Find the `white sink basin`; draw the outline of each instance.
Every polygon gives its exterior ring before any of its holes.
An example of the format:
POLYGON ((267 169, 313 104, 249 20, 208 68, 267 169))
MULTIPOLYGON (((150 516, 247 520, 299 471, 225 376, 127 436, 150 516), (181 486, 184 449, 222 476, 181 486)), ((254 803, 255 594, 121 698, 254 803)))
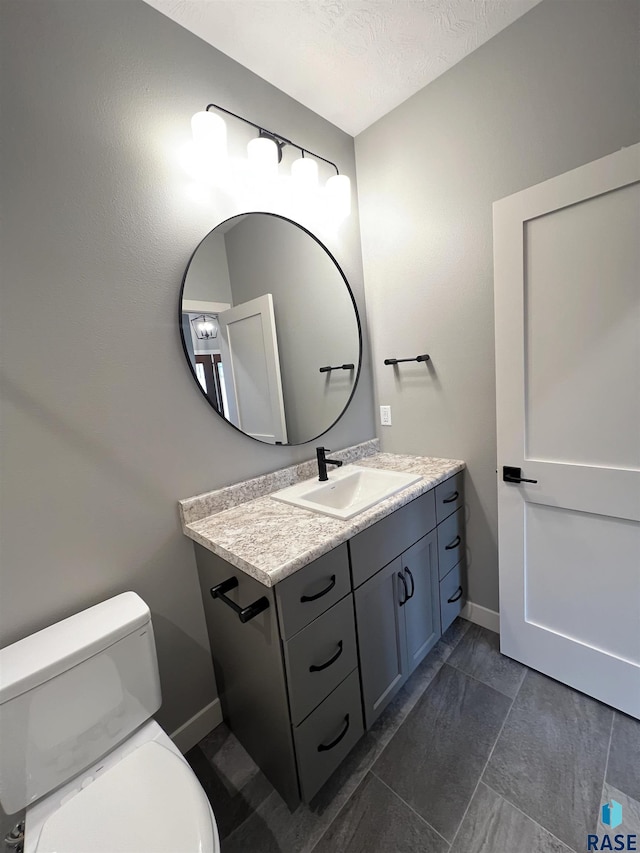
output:
POLYGON ((303 508, 344 520, 348 519, 422 479, 420 475, 350 465, 346 467, 329 471, 329 481, 308 480, 286 488, 272 494, 272 498, 303 508))

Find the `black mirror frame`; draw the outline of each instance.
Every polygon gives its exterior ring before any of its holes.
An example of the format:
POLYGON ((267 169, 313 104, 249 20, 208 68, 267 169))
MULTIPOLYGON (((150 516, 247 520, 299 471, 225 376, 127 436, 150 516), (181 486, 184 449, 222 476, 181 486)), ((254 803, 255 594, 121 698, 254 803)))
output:
POLYGON ((342 269, 335 257, 322 241, 309 230, 296 221, 282 215, 264 211, 250 211, 243 213, 239 213, 220 222, 199 242, 190 257, 183 276, 178 299, 178 325, 183 352, 191 374, 200 392, 215 413, 222 421, 247 438, 267 447, 289 447, 300 446, 315 441, 335 426, 344 415, 352 401, 358 385, 362 367, 363 342, 361 321, 354 294, 342 269), (333 262, 345 285, 351 301, 355 315, 358 335, 358 365, 351 393, 338 417, 324 430, 304 441, 282 444, 272 444, 253 437, 249 435, 229 421, 218 411, 200 383, 190 358, 184 335, 182 319, 183 312, 182 308, 184 291, 186 280, 190 266, 196 253, 202 244, 217 228, 237 217, 258 214, 274 217, 289 223, 302 230, 322 248, 333 262))

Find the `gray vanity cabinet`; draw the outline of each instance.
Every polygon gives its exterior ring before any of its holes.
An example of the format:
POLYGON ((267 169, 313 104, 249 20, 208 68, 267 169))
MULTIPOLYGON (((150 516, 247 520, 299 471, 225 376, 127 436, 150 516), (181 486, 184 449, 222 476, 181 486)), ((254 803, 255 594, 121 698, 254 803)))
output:
POLYGON ((224 719, 292 811, 302 798, 308 803, 364 733, 353 602, 346 542, 297 571, 273 587, 265 586, 210 551, 196 544, 196 558, 216 677, 224 719), (232 605, 242 609, 263 599, 268 603, 265 609, 243 622, 232 605), (212 596, 212 590, 222 583, 227 600, 212 596))
POLYGON ((216 679, 224 720, 291 809, 295 808, 300 800, 296 758, 289 715, 287 682, 282 659, 282 645, 274 592, 212 552, 197 544, 195 548, 200 584, 216 679), (211 588, 232 578, 237 581, 237 585, 227 593, 227 597, 240 607, 244 607, 266 596, 270 606, 243 625, 236 613, 222 601, 211 597, 211 588))
POLYGON ((463 481, 461 472, 410 502, 269 588, 197 543, 196 557, 210 642, 224 719, 291 810, 313 798, 367 729, 369 729, 464 605, 464 552, 463 481))

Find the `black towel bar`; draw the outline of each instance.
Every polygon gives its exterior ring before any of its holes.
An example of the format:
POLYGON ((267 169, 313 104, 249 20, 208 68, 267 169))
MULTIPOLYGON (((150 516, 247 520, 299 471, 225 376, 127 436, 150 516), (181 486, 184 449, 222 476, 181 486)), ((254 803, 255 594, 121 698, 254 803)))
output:
POLYGON ((269 600, 265 597, 260 598, 243 608, 228 598, 225 594, 238 586, 238 580, 234 576, 209 589, 213 599, 219 599, 236 612, 241 622, 246 623, 270 606, 269 600))
POLYGON ((330 372, 334 370, 354 370, 356 366, 352 363, 349 363, 336 366, 324 366, 319 368, 319 372, 322 373, 330 372))
POLYGON ((400 359, 390 358, 384 360, 384 365, 395 365, 400 363, 409 362, 425 362, 430 360, 430 356, 427 354, 423 354, 416 357, 400 359))

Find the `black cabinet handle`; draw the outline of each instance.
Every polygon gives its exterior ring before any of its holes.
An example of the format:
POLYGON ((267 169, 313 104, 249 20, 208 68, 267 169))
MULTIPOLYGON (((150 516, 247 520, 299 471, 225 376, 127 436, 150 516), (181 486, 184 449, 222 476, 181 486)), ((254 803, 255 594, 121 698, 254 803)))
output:
POLYGON ((408 567, 404 567, 403 571, 407 573, 411 581, 411 591, 409 595, 407 600, 412 598, 414 596, 415 590, 415 584, 412 573, 411 572, 408 567))
POLYGON ((405 594, 404 599, 399 601, 399 606, 403 606, 408 601, 410 597, 408 592, 408 588, 406 580, 402 572, 398 572, 398 576, 402 582, 404 589, 405 594))
POLYGON ((446 499, 442 499, 444 504, 448 504, 454 502, 458 499, 459 495, 459 491, 455 491, 452 496, 446 499))
POLYGON ((322 597, 332 590, 336 583, 336 576, 332 575, 328 586, 317 594, 309 596, 305 595, 301 596, 300 600, 302 604, 303 603, 314 601, 322 597))
POLYGON ((457 535, 453 541, 446 546, 445 545, 445 550, 452 550, 456 548, 460 545, 461 541, 461 539, 460 535, 457 535))
POLYGON ((448 599, 448 603, 454 603, 459 600, 462 596, 463 594, 463 590, 462 586, 459 586, 456 592, 453 596, 448 599))
POLYGON ((265 597, 262 597, 246 607, 242 608, 224 594, 239 586, 238 578, 232 577, 211 588, 210 591, 212 598, 221 600, 236 613, 242 623, 246 623, 270 606, 269 600, 265 597))
POLYGON ((324 663, 320 665, 311 665, 309 668, 309 672, 318 672, 323 670, 327 668, 337 661, 341 655, 343 650, 343 641, 341 640, 338 644, 338 650, 329 660, 324 663))
POLYGON ((340 743, 347 733, 350 723, 350 719, 349 714, 346 714, 344 720, 344 728, 340 733, 333 741, 328 744, 321 744, 317 747, 317 751, 320 752, 327 751, 332 749, 340 743))

